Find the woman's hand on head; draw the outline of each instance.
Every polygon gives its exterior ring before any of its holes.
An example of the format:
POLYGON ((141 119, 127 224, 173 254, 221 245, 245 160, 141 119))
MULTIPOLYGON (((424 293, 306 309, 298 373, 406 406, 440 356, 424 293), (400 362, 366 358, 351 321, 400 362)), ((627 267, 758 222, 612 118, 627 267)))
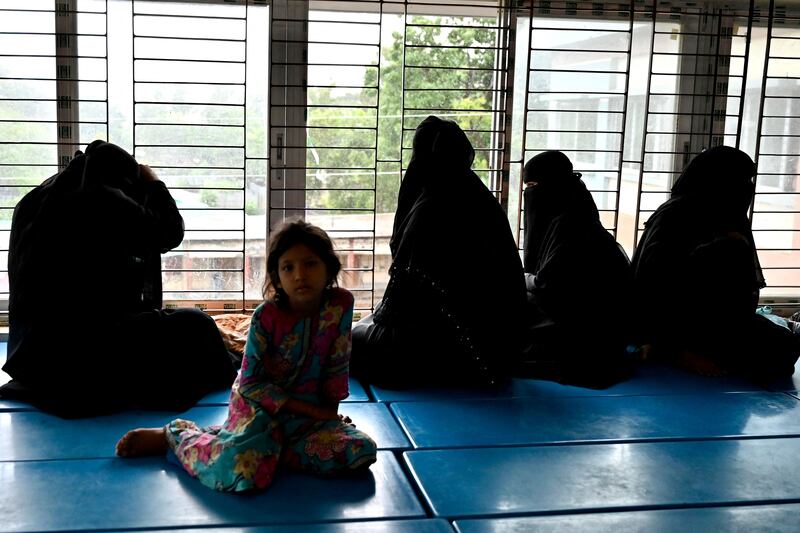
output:
POLYGON ((139 172, 140 178, 143 182, 147 182, 158 181, 158 177, 152 169, 147 165, 139 164, 139 172))

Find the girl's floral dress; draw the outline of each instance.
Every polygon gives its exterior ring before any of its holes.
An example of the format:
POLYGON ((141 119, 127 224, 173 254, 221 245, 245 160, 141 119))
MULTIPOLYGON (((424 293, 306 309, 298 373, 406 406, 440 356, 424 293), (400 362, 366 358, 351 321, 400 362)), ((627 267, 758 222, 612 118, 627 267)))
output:
POLYGON ((288 398, 292 398, 316 404, 336 404, 348 396, 348 375, 353 296, 344 289, 334 288, 324 297, 319 316, 304 318, 267 301, 256 309, 253 316, 240 372, 232 387, 228 416, 225 425, 202 428, 192 422, 179 419, 166 425, 166 434, 171 450, 187 472, 207 486, 222 491, 241 491, 270 486, 279 462, 296 469, 321 474, 333 473, 367 466, 376 461, 376 445, 371 438, 351 425, 336 421, 319 421, 285 412, 281 408, 288 398))

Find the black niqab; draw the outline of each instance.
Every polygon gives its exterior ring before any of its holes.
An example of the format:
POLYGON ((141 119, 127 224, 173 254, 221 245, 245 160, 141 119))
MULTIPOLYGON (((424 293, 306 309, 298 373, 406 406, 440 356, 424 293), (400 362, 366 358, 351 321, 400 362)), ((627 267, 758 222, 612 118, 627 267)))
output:
POLYGON ((593 198, 581 179, 581 174, 573 172, 572 162, 560 151, 547 151, 536 155, 525 164, 524 179, 527 184, 534 181, 535 185, 527 187, 523 193, 525 205, 524 262, 525 272, 534 274, 539 268, 546 234, 557 217, 567 214, 571 216, 599 223, 599 213, 593 198))

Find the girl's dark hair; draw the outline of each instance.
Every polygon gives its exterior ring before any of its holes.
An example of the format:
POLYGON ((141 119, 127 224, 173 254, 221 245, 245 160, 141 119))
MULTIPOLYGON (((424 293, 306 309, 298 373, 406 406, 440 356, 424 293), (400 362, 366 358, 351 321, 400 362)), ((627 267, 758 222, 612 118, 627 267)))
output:
POLYGON ((270 234, 268 246, 266 268, 267 274, 263 288, 263 295, 266 300, 271 300, 284 309, 288 306, 288 296, 280 287, 280 280, 278 270, 279 259, 283 254, 295 245, 302 244, 306 246, 322 260, 326 268, 328 278, 327 289, 338 285, 337 279, 341 269, 341 263, 333 248, 333 243, 325 231, 320 228, 301 219, 295 219, 286 221, 270 234))

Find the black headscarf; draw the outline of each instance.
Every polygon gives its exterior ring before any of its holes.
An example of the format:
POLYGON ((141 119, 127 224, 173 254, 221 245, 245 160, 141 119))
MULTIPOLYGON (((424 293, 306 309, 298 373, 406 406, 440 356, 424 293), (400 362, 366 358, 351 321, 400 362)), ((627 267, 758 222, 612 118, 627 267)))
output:
MULTIPOLYGON (((757 170, 754 162, 745 152, 729 146, 719 146, 701 152, 688 164, 672 187, 670 199, 657 209, 645 224, 645 228, 661 225, 661 219, 679 217, 687 221, 691 219, 694 226, 675 238, 680 238, 692 247, 699 246, 702 242, 734 232, 744 237, 752 248, 756 282, 760 288, 765 285, 762 271, 756 252, 755 243, 748 214, 755 190, 754 180, 757 170)), ((650 234, 646 230, 636 252, 647 247, 650 234)))
POLYGON ((429 116, 418 125, 412 144, 412 156, 400 187, 390 246, 393 258, 404 235, 403 229, 414 206, 424 196, 444 199, 444 196, 451 196, 450 201, 454 201, 459 195, 485 197, 486 187, 471 169, 475 154, 473 147, 463 130, 454 122, 442 120, 435 116, 429 116))
POLYGON ((714 212, 716 216, 726 217, 721 222, 749 228, 750 222, 746 222, 748 209, 753 198, 754 190, 754 177, 756 173, 756 166, 750 157, 742 151, 728 146, 719 146, 701 152, 689 163, 672 187, 672 199, 681 197, 705 204, 704 208, 714 212))
POLYGON ((599 223, 599 213, 593 198, 581 179, 581 174, 574 172, 572 164, 565 154, 559 151, 547 151, 536 155, 526 163, 523 178, 526 184, 534 181, 535 185, 527 187, 524 192, 525 209, 524 264, 525 272, 536 273, 540 264, 545 237, 553 221, 558 217, 568 213, 573 216, 599 223))

